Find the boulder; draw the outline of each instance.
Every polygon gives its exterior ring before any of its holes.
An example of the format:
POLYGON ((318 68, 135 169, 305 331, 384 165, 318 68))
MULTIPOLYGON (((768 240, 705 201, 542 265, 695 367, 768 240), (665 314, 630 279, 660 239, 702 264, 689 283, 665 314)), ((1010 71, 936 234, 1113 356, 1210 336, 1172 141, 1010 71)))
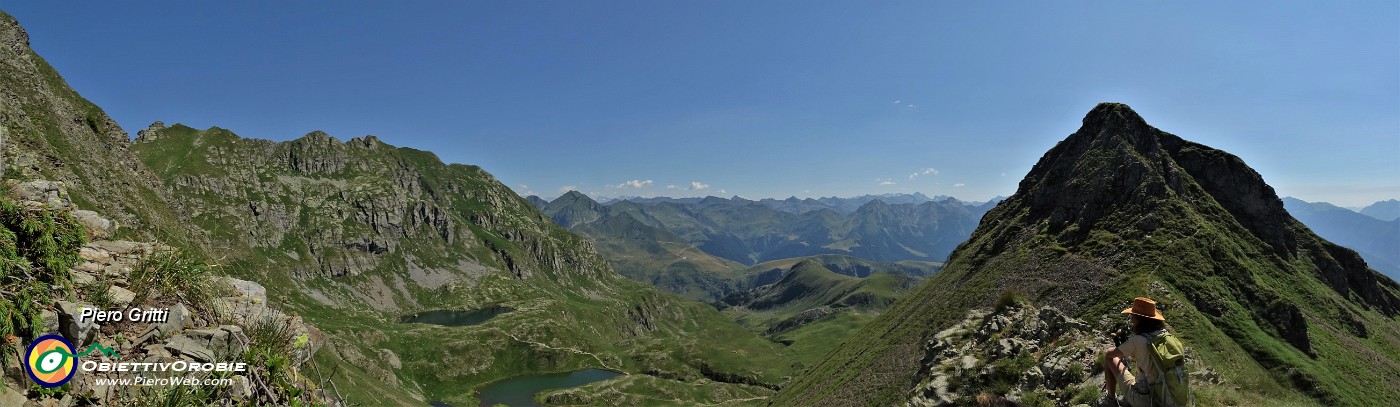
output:
POLYGON ((116 307, 124 308, 132 303, 135 299, 136 295, 134 292, 118 286, 111 286, 108 290, 108 295, 116 307))
POLYGON ((193 340, 197 343, 212 351, 217 355, 228 355, 232 348, 231 343, 232 339, 229 332, 223 329, 212 328, 208 329, 187 330, 182 336, 187 337, 193 340))
POLYGON ((183 335, 178 335, 171 338, 165 342, 164 347, 181 355, 187 356, 199 362, 213 362, 216 356, 214 352, 205 346, 201 345, 200 341, 183 335))
POLYGON ((89 247, 106 251, 112 254, 123 255, 131 255, 144 254, 153 248, 153 244, 139 242, 123 241, 97 240, 88 244, 89 247))
POLYGON ((267 300, 266 288, 255 282, 228 277, 218 279, 222 282, 228 285, 240 296, 254 303, 261 303, 265 304, 267 300))
POLYGON ((90 273, 82 271, 73 268, 70 272, 70 279, 75 286, 87 286, 96 283, 95 277, 90 273))
POLYGON ((111 263, 112 259, 110 252, 87 245, 79 248, 79 257, 90 262, 95 262, 101 264, 111 263))
POLYGON ((165 348, 170 351, 192 358, 200 362, 209 362, 214 361, 214 352, 205 347, 196 340, 187 336, 174 336, 165 341, 165 348))
POLYGON ((250 400, 254 395, 253 388, 250 381, 247 377, 240 375, 236 375, 231 378, 232 384, 230 387, 230 394, 235 401, 243 401, 250 400))
POLYGON ((0 406, 7 407, 19 407, 25 405, 27 399, 24 393, 18 390, 12 389, 7 386, 0 386, 0 406))
POLYGON ((83 308, 92 308, 92 305, 59 300, 55 302, 55 307, 58 312, 59 333, 72 342, 75 346, 80 347, 87 345, 101 325, 90 321, 82 321, 79 317, 83 308))
POLYGON ((189 325, 190 319, 190 312, 184 304, 178 303, 169 308, 169 314, 166 322, 154 325, 159 332, 165 334, 171 334, 182 330, 189 325))
POLYGON ((117 222, 111 219, 103 217, 94 211, 86 210, 77 210, 72 212, 73 217, 88 230, 91 237, 95 239, 103 239, 112 237, 115 233, 118 227, 117 222))
POLYGON ((964 370, 969 370, 974 368, 978 365, 979 361, 975 356, 967 355, 961 356, 959 367, 964 370))

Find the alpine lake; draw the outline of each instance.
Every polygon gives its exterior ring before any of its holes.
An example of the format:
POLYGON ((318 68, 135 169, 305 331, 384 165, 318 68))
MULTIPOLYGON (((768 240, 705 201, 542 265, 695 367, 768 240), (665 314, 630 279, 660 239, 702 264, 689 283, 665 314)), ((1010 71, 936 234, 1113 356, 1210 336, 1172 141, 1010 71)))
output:
MULTIPOLYGON (((516 407, 541 407, 534 400, 534 395, 542 391, 574 387, 609 379, 622 375, 622 373, 600 369, 585 369, 570 372, 538 374, 521 376, 502 380, 488 384, 478 389, 478 398, 482 407, 501 405, 516 407)), ((513 308, 498 306, 472 310, 435 310, 403 316, 400 321, 406 323, 419 323, 455 327, 470 326, 482 324, 499 315, 511 312, 513 308)), ((458 407, 441 401, 429 401, 432 407, 458 407)))

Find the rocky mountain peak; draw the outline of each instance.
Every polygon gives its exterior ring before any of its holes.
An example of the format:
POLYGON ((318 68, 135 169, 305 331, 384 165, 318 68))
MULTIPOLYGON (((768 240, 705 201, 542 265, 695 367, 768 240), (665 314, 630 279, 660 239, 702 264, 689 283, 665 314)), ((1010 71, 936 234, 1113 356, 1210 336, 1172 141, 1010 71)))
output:
MULTIPOLYGON (((774 404, 945 404, 939 375, 963 367, 948 361, 959 355, 929 344, 969 309, 992 306, 1011 293, 1051 304, 1066 315, 1090 320, 1118 318, 1125 299, 1140 295, 1161 299, 1174 327, 1190 327, 1190 345, 1203 355, 1232 355, 1244 349, 1258 364, 1251 373, 1221 372, 1229 380, 1271 380, 1296 388, 1326 405, 1363 405, 1364 397, 1348 399, 1369 390, 1331 372, 1378 369, 1371 355, 1395 349, 1390 343, 1361 342, 1377 335, 1374 330, 1398 330, 1392 319, 1400 312, 1400 285, 1369 269, 1355 252, 1319 238, 1285 211, 1281 200, 1261 176, 1233 154, 1182 139, 1151 126, 1124 104, 1105 103, 1092 108, 1079 129, 1045 153, 1021 182, 1016 193, 985 214, 975 232, 954 250, 942 269, 857 335, 879 340, 850 344, 780 392, 774 404), (919 382, 914 401, 906 398, 910 381, 919 382), (908 363, 912 354, 925 356, 925 366, 908 363), (860 373, 843 376, 831 373, 849 370, 858 365, 860 373), (1348 349, 1327 343, 1361 343, 1348 349)), ((1021 353, 1040 363, 1061 359, 1062 346, 1021 353)), ((974 394, 967 381, 953 380, 952 395, 974 394)), ((1028 369, 1000 384, 1014 387, 1021 373, 1037 376, 1036 369, 1028 369)), ((1048 389, 1063 404, 1069 401, 1061 389, 1048 389)), ((1375 391, 1378 398, 1395 388, 1375 391)))
POLYGON ((1132 134, 1137 129, 1151 128, 1142 117, 1126 104, 1111 102, 1104 102, 1097 105, 1087 113, 1082 122, 1085 129, 1099 129, 1103 131, 1119 130, 1119 134, 1132 134))
POLYGON ((385 144, 375 136, 371 135, 365 135, 367 136, 353 138, 349 141, 347 143, 353 146, 358 146, 373 149, 385 144))
POLYGON ((588 205, 595 205, 599 204, 595 200, 580 192, 574 190, 570 190, 554 200, 552 203, 570 204, 576 202, 582 202, 588 205))
POLYGON ((308 133, 299 139, 312 144, 341 144, 340 140, 339 140, 325 132, 320 130, 316 130, 308 133))

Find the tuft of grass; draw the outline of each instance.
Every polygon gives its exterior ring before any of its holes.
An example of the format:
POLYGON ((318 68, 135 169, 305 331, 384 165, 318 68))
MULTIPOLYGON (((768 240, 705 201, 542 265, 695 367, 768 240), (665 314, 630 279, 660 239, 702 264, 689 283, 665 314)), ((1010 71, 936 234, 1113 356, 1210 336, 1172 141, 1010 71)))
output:
POLYGON ((212 267, 197 259, 189 251, 178 249, 158 251, 146 256, 133 268, 130 278, 132 291, 137 294, 136 302, 140 303, 152 298, 152 294, 164 299, 171 299, 193 305, 203 305, 213 296, 211 280, 212 267))
POLYGON ((83 293, 87 300, 99 309, 111 309, 114 305, 114 301, 110 294, 111 285, 105 281, 95 281, 81 287, 83 293))

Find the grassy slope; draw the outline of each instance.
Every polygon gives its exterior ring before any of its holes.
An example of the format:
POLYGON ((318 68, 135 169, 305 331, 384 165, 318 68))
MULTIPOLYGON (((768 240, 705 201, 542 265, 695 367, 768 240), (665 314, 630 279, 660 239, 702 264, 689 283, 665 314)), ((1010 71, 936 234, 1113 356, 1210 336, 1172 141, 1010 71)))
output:
MULTIPOLYGON (((264 283, 274 295, 285 295, 308 320, 320 326, 332 337, 330 352, 317 357, 341 369, 341 390, 373 403, 402 403, 419 393, 428 398, 470 405, 474 386, 521 374, 603 367, 634 373, 651 372, 675 380, 695 381, 707 374, 774 385, 781 383, 788 370, 781 348, 746 331, 708 307, 665 294, 614 274, 580 239, 549 222, 538 211, 477 167, 441 164, 431 154, 409 149, 380 149, 369 153, 350 148, 335 150, 370 168, 410 168, 429 189, 455 194, 411 197, 449 208, 457 225, 465 225, 469 235, 450 243, 428 239, 406 240, 383 256, 376 270, 337 278, 316 274, 310 251, 296 233, 288 233, 279 241, 255 247, 244 240, 248 218, 237 212, 251 201, 292 206, 392 191, 387 179, 349 166, 342 172, 310 176, 329 188, 319 189, 280 184, 279 177, 307 176, 274 167, 247 167, 240 158, 296 147, 242 138, 220 129, 200 131, 174 125, 152 141, 136 144, 143 161, 200 210, 194 221, 224 245, 241 272, 264 283), (398 315, 417 309, 472 309, 499 303, 517 309, 480 326, 458 328, 397 324, 398 315), (176 185, 191 176, 212 183, 229 174, 247 174, 253 172, 260 185, 239 185, 240 193, 222 194, 176 185), (435 287, 420 286, 410 264, 449 273, 453 283, 435 287), (398 307, 366 303, 362 294, 379 290, 398 307), (383 348, 401 358, 402 369, 386 369, 383 348), (463 262, 487 267, 487 274, 453 267, 463 262), (560 260, 577 271, 556 270, 541 261, 560 260), (507 271, 512 263, 524 277, 507 271), (298 193, 322 195, 307 200, 298 193)), ((334 216, 334 212, 320 207, 297 207, 294 231, 339 226, 346 234, 365 233, 365 224, 334 216)))
MULTIPOLYGON (((817 256, 794 263, 780 281, 751 291, 736 305, 725 309, 725 314, 756 332, 764 333, 781 343, 788 344, 788 350, 796 366, 809 366, 819 361, 822 356, 846 340, 909 289, 915 281, 912 277, 879 271, 864 278, 853 277, 836 273, 823 266, 817 256), (818 308, 830 309, 830 314, 806 323, 793 324, 789 321, 802 318, 798 314, 818 308)), ((738 295, 727 300, 737 301, 738 295)))

